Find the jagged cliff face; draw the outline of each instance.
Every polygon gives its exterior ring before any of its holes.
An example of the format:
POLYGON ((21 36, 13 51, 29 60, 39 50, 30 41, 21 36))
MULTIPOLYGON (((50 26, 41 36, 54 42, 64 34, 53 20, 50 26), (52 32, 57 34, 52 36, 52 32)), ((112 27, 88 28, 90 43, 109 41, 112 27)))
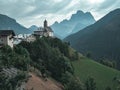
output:
POLYGON ((82 52, 83 54, 87 54, 85 53, 90 52, 93 58, 97 60, 103 59, 107 58, 106 59, 112 60, 117 62, 117 66, 120 70, 120 55, 119 57, 120 49, 120 9, 116 9, 118 10, 115 10, 111 12, 101 19, 94 24, 80 31, 79 32, 69 36, 64 40, 69 41, 70 41, 70 42, 72 46, 73 47, 80 52, 82 52))
POLYGON ((77 11, 77 13, 73 14, 69 20, 64 20, 61 22, 60 23, 56 22, 51 26, 53 29, 55 33, 58 37, 62 39, 71 34, 75 33, 89 25, 93 24, 94 22, 95 24, 95 19, 94 18, 90 12, 87 12, 85 13, 81 11, 77 11))

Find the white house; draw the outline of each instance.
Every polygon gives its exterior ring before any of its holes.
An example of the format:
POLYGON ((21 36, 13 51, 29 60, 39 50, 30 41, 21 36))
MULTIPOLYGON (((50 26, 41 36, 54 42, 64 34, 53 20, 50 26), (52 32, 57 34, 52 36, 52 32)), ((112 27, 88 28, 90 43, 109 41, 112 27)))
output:
POLYGON ((9 45, 12 49, 13 47, 13 39, 15 35, 14 31, 12 30, 0 30, 0 46, 7 45, 9 45))
POLYGON ((32 42, 36 40, 36 39, 34 35, 29 35, 31 36, 26 37, 25 41, 30 42, 32 42))

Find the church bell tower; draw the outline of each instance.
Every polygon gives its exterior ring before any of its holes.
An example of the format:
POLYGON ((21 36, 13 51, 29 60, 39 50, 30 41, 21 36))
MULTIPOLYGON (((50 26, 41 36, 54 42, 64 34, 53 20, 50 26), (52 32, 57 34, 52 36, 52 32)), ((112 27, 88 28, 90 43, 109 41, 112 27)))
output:
POLYGON ((47 27, 48 27, 47 20, 45 20, 44 23, 44 28, 47 27))

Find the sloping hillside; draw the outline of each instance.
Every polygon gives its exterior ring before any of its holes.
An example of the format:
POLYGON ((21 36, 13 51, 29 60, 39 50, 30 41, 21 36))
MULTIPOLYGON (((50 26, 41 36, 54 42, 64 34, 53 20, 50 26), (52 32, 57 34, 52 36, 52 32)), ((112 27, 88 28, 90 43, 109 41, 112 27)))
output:
POLYGON ((75 75, 79 77, 81 81, 85 82, 88 78, 89 77, 93 77, 95 80, 97 88, 97 90, 105 90, 105 88, 110 87, 111 89, 112 90, 117 90, 117 88, 120 88, 120 85, 118 81, 117 80, 117 79, 120 80, 120 71, 118 71, 114 69, 107 67, 96 62, 95 62, 92 60, 85 58, 83 58, 78 61, 74 61, 73 64, 75 71, 75 75), (115 79, 116 77, 116 81, 115 79))
POLYGON ((26 87, 26 90, 32 90, 30 89, 37 90, 62 90, 61 87, 62 85, 47 78, 47 80, 45 80, 39 77, 32 73, 31 72, 31 76, 32 76, 28 81, 25 87, 26 87))
MULTIPOLYGON (((11 67, 11 66, 16 68, 22 71, 20 75, 13 80, 8 82, 4 75, 0 75, 0 82, 3 84, 0 84, 0 90, 7 90, 11 87, 16 87, 20 81, 26 80, 26 75, 29 68, 30 72, 32 69, 30 68, 34 67, 33 70, 37 69, 40 74, 40 75, 36 73, 38 75, 37 76, 33 74, 32 75, 28 81, 26 86, 29 90, 33 88, 35 90, 61 90, 59 87, 60 84, 56 83, 54 80, 48 79, 46 80, 48 81, 44 81, 46 76, 50 77, 61 83, 63 85, 64 85, 65 90, 85 90, 83 89, 88 87, 86 86, 84 86, 86 81, 86 80, 89 76, 94 78, 98 89, 96 90, 105 90, 106 87, 110 87, 114 90, 119 87, 120 79, 120 71, 118 71, 108 67, 102 65, 84 57, 73 49, 68 46, 68 43, 64 43, 60 40, 56 38, 46 38, 44 37, 39 39, 34 42, 22 42, 12 50, 11 48, 7 46, 0 49, 0 69, 7 66, 11 67), (80 80, 77 78, 76 77, 76 76, 80 78, 80 80), (41 78, 37 77, 39 76, 43 77, 41 78), (11 84, 12 84, 12 86, 8 86, 11 84), (28 68, 28 64, 30 67, 28 68), (23 45, 24 47, 24 48, 22 47, 23 45), (7 81, 7 86, 6 84, 7 81), (5 88, 7 89, 2 89, 5 88), (73 62, 73 66, 72 64, 73 62)), ((17 90, 12 88, 11 90, 17 90)))
POLYGON ((94 58, 96 60, 104 59, 106 58, 110 60, 115 60, 117 63, 118 64, 117 67, 118 68, 120 69, 120 54, 119 56, 120 50, 120 20, 119 22, 120 18, 120 9, 117 9, 111 12, 101 19, 94 24, 82 30, 75 34, 71 35, 64 40, 69 41, 70 41, 71 46, 80 52, 84 54, 87 54, 85 53, 90 52, 93 59, 94 58))
POLYGON ((9 17, 5 15, 0 14, 0 30, 4 30, 7 29, 5 30, 12 29, 13 29, 16 34, 26 34, 31 33, 31 31, 23 26, 16 22, 16 20, 9 17))

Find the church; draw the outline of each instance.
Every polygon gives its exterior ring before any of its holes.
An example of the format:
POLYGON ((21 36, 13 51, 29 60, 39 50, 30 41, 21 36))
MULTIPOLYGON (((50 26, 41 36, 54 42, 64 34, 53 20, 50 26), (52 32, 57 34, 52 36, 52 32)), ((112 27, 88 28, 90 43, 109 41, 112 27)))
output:
POLYGON ((38 28, 38 30, 34 31, 34 35, 39 36, 52 37, 54 37, 54 33, 51 27, 48 26, 47 20, 45 20, 44 23, 44 27, 40 28, 42 27, 38 28))

